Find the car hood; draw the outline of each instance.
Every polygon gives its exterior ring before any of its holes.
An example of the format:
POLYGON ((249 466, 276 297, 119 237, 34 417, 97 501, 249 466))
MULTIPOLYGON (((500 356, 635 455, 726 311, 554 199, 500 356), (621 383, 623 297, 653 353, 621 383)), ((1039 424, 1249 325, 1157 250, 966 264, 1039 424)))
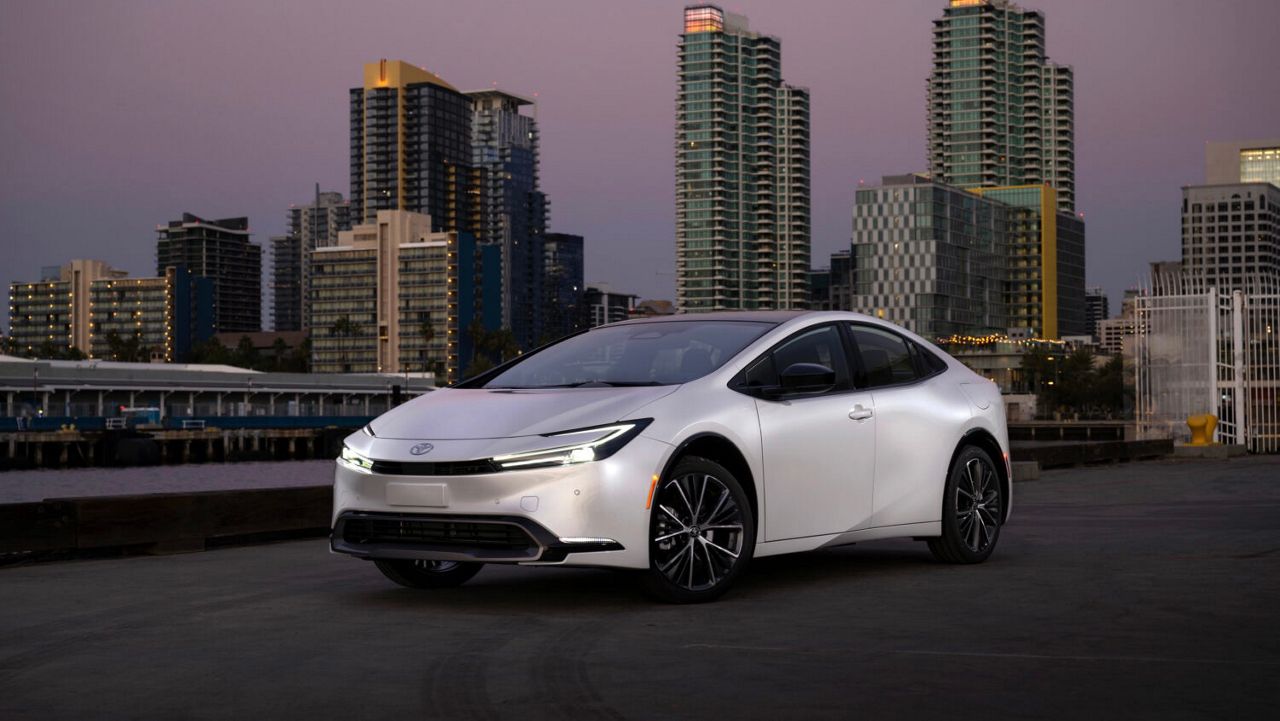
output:
POLYGON ((680 386, 657 386, 625 388, 572 388, 537 390, 442 389, 430 392, 396 408, 375 419, 370 425, 374 437, 392 439, 435 440, 486 439, 538 435, 605 424, 626 419, 642 407, 675 391, 680 386))

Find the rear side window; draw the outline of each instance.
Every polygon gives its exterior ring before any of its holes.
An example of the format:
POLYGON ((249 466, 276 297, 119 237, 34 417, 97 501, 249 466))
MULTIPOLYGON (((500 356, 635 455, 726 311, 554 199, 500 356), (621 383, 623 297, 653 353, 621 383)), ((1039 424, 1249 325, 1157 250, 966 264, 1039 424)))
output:
POLYGON ((866 387, 879 387, 911 382, 919 377, 911 349, 905 339, 893 333, 876 328, 865 326, 852 325, 850 328, 860 357, 866 387))
POLYGON ((934 353, 917 344, 913 343, 912 345, 922 362, 921 366, 925 376, 930 376, 947 370, 948 366, 946 362, 934 353))

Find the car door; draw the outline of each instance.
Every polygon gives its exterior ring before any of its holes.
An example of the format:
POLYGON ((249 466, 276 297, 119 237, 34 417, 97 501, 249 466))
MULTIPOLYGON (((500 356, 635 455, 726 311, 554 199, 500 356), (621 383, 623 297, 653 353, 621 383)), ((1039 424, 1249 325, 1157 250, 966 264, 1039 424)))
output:
POLYGON ((748 388, 780 387, 780 373, 795 363, 816 363, 835 371, 835 385, 825 392, 773 397, 754 393, 760 427, 765 494, 763 528, 765 541, 840 533, 865 525, 871 516, 875 443, 875 417, 870 393, 853 390, 847 340, 836 323, 802 329, 757 359, 745 372, 744 379, 748 388))
POLYGON ((957 385, 945 381, 946 364, 935 358, 931 363, 925 355, 931 352, 890 329, 869 324, 849 323, 848 328, 856 353, 856 385, 869 391, 874 400, 876 416, 874 510, 871 525, 879 527, 936 521, 940 518, 941 492, 958 435, 971 413, 957 385))

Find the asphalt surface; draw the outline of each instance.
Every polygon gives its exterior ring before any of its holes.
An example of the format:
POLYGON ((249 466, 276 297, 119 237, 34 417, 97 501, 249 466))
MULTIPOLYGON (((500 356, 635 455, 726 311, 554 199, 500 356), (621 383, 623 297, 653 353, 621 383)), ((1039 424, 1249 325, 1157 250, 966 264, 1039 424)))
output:
POLYGON ((1041 480, 1016 485, 1015 513, 991 562, 960 568, 933 563, 922 543, 893 541, 757 561, 733 593, 715 604, 687 607, 657 605, 642 598, 625 574, 587 570, 491 567, 460 589, 422 593, 390 586, 370 564, 328 554, 324 541, 313 540, 175 556, 40 564, 0 569, 0 719, 562 719, 1275 718, 1280 692, 1280 458, 1154 463, 1046 472, 1041 480))

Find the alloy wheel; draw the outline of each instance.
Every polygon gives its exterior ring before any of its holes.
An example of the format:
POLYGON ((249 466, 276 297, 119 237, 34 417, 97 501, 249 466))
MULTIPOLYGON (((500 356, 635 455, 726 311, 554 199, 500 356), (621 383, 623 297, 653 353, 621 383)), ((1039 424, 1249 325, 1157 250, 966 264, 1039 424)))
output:
POLYGON ((703 473, 693 473, 675 477, 663 483, 656 494, 655 521, 653 525, 652 552, 656 568, 673 584, 688 591, 699 591, 712 588, 730 573, 738 562, 744 546, 744 514, 729 487, 714 475, 703 473))
POLYGON ((983 458, 971 458, 966 462, 956 485, 955 509, 957 529, 962 540, 971 552, 982 553, 992 543, 1001 516, 999 488, 994 469, 983 458))

